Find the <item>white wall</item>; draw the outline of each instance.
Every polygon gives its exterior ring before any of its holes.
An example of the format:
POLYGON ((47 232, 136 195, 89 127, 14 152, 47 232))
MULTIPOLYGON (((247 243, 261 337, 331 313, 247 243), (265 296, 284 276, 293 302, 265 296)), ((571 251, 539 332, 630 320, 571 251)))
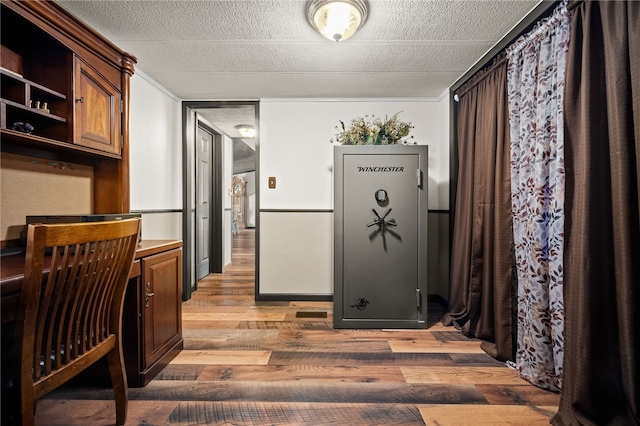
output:
POLYGON ((436 142, 433 146, 430 146, 430 169, 433 171, 430 175, 438 189, 438 200, 435 208, 430 205, 430 209, 449 210, 450 172, 450 103, 449 90, 447 89, 442 95, 437 107, 437 114, 438 134, 436 142), (435 153, 431 156, 432 149, 435 153), (431 161, 434 161, 433 168, 431 161))
MULTIPOLYGON (((309 295, 331 295, 333 291, 333 184, 332 177, 333 145, 329 142, 334 136, 340 119, 347 124, 355 117, 373 114, 381 118, 400 112, 399 118, 413 123, 414 141, 429 145, 429 209, 446 210, 449 206, 449 98, 432 100, 262 100, 260 106, 260 182, 256 182, 260 190, 260 245, 257 249, 260 261, 260 290, 262 294, 309 295), (268 176, 277 177, 277 185, 274 190, 267 187, 268 176)), ((143 211, 143 239, 181 239, 182 214, 166 210, 180 210, 182 206, 181 131, 181 102, 143 73, 136 73, 131 80, 131 211, 143 211)), ((231 139, 223 135, 224 178, 223 215, 223 264, 231 263, 231 197, 228 191, 232 180, 232 154, 231 139)), ((437 242, 430 254, 430 262, 437 270, 446 272, 446 254, 437 242)), ((435 294, 447 292, 438 287, 438 272, 431 269, 429 287, 436 286, 435 294)), ((449 230, 430 226, 430 238, 442 239, 449 230)))
POLYGON ((443 126, 442 101, 351 101, 347 100, 327 101, 322 100, 308 101, 262 100, 260 106, 260 209, 333 209, 332 176, 333 146, 330 141, 336 133, 336 127, 341 119, 347 125, 356 117, 373 114, 381 118, 400 112, 399 119, 412 122, 415 127, 411 133, 417 143, 429 145, 429 209, 445 208, 440 206, 439 191, 433 185, 448 176, 448 136, 445 145, 440 131, 443 126), (268 189, 267 179, 270 175, 277 177, 277 189, 268 189))
POLYGON ((438 188, 438 212, 430 213, 430 222, 429 275, 429 295, 438 295, 444 299, 449 300, 449 227, 451 218, 449 212, 450 171, 449 164, 450 152, 449 148, 450 138, 450 100, 448 89, 443 95, 438 107, 439 124, 438 135, 438 146, 441 147, 439 160, 447 165, 439 174, 433 176, 434 186, 438 188))
POLYGON ((353 100, 260 100, 260 206, 260 243, 259 249, 260 269, 260 294, 329 295, 333 293, 332 271, 333 231, 333 182, 332 178, 333 146, 330 142, 341 119, 348 126, 353 118, 372 114, 381 118, 400 112, 399 119, 412 122, 415 127, 411 133, 417 143, 429 145, 429 209, 444 209, 448 208, 448 180, 449 174, 448 99, 381 101, 353 100), (276 189, 268 189, 268 179, 271 175, 276 178, 276 189), (327 271, 330 273, 318 273, 309 283, 309 271, 327 271), (325 253, 330 255, 320 257, 317 253, 325 253), (309 236, 327 236, 324 238, 313 238, 309 236))
POLYGON ((174 210, 182 210, 182 176, 181 105, 180 101, 143 73, 137 71, 131 78, 130 113, 130 183, 131 211, 142 211, 142 238, 147 239, 182 239, 182 215, 174 210))

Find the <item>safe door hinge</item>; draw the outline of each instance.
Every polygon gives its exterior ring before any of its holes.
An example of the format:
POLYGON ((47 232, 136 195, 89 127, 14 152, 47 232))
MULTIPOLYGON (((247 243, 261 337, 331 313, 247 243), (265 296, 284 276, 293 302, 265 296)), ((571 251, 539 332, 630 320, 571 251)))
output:
POLYGON ((417 169, 416 175, 417 181, 417 185, 420 189, 422 186, 422 174, 420 169, 417 169))
POLYGON ((123 108, 124 108, 123 104, 123 100, 121 98, 119 102, 120 114, 124 113, 123 112, 123 108))
POLYGON ((421 294, 420 289, 416 289, 416 305, 419 310, 421 306, 421 294))

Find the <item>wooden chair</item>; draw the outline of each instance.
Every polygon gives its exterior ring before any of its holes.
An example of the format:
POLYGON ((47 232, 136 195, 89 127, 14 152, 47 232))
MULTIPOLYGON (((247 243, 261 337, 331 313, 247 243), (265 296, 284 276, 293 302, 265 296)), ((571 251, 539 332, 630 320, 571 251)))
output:
POLYGON ((127 384, 121 344, 121 322, 125 290, 136 250, 140 228, 140 218, 121 221, 49 225, 37 224, 29 225, 28 230, 24 278, 17 321, 16 343, 19 359, 19 383, 22 425, 33 425, 37 400, 67 381, 106 355, 116 401, 116 424, 124 425, 127 414, 127 384), (50 252, 50 265, 47 272, 48 257, 50 252))

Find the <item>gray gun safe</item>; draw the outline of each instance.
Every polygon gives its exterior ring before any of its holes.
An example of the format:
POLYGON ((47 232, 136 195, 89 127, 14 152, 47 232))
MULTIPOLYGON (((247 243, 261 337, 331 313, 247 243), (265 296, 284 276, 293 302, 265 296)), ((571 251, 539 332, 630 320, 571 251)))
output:
POLYGON ((427 328, 427 226, 428 206, 427 187, 428 145, 358 145, 358 146, 334 146, 334 328, 427 328))

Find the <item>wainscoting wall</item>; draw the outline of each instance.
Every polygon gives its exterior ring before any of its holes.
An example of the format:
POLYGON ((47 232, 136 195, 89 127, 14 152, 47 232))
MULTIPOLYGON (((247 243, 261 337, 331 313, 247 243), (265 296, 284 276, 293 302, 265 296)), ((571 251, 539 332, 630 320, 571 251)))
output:
MULTIPOLYGON (((258 300, 302 300, 317 297, 323 300, 330 300, 333 294, 333 210, 268 210, 260 210, 259 256, 260 260, 258 300)), ((443 299, 448 299, 449 283, 449 212, 445 210, 434 210, 429 212, 429 247, 428 260, 429 264, 428 281, 429 295, 436 295, 443 299)))
POLYGON ((291 296, 331 296, 333 292, 333 212, 329 210, 260 210, 259 254, 260 258, 259 299, 263 296, 273 299, 278 296, 285 300, 291 296))

